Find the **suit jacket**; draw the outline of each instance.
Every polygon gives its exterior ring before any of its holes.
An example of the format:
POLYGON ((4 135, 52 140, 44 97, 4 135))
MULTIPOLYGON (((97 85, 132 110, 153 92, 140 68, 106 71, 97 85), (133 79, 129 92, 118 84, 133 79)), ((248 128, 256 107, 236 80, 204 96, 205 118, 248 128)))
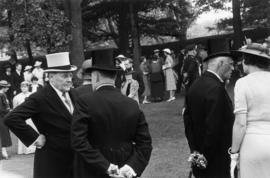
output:
POLYGON ((151 143, 151 138, 149 133, 148 126, 143 113, 139 108, 137 102, 121 94, 118 89, 111 86, 104 86, 92 93, 87 93, 79 98, 77 104, 72 125, 72 145, 76 152, 74 167, 75 178, 110 178, 106 173, 110 163, 117 164, 120 168, 125 164, 127 164, 133 168, 139 177, 147 165, 150 158, 152 148, 151 143))
MULTIPOLYGON (((72 175, 73 152, 70 143, 70 128, 72 116, 67 109, 51 85, 48 85, 30 96, 22 104, 17 107, 5 117, 5 123, 20 140, 27 146, 31 145, 38 137, 39 135, 33 128, 25 123, 25 119, 32 118, 33 122, 40 133, 46 136, 46 144, 40 149, 36 149, 34 163, 34 178, 64 178, 71 177, 72 175)), ((71 91, 70 96, 74 105, 74 97, 71 91)))
POLYGON ((188 92, 186 99, 186 109, 184 116, 185 132, 191 151, 197 150, 204 155, 208 161, 208 165, 206 169, 202 170, 193 168, 194 175, 205 177, 230 177, 229 171, 230 159, 228 154, 228 150, 231 144, 232 134, 232 128, 234 120, 233 108, 232 103, 222 82, 213 74, 207 71, 200 78, 193 83, 188 92))
POLYGON ((86 85, 82 85, 76 88, 75 90, 77 94, 78 97, 85 94, 90 93, 94 92, 93 91, 92 86, 92 84, 88 84, 86 85))

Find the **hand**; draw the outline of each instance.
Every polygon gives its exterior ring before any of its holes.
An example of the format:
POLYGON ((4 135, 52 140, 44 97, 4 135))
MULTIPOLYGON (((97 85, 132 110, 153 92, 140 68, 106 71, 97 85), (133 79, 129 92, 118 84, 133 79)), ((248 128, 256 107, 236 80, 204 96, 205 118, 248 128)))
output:
POLYGON ((111 175, 119 175, 120 172, 118 166, 111 163, 107 171, 108 174, 111 175))
POLYGON ((230 172, 231 178, 235 178, 234 177, 235 170, 239 163, 239 153, 231 153, 230 156, 231 160, 230 167, 230 172))
POLYGON ((136 176, 136 174, 132 168, 128 165, 127 164, 125 165, 121 168, 120 169, 120 175, 121 175, 126 178, 131 178, 136 176))
POLYGON ((35 141, 33 145, 36 146, 37 149, 40 149, 45 145, 46 141, 46 137, 44 135, 40 134, 36 141, 35 141))

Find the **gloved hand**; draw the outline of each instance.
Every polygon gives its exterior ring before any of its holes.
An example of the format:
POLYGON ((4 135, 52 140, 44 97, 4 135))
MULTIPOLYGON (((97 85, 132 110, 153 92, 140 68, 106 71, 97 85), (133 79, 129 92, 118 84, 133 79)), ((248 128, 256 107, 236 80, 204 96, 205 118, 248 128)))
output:
POLYGON ((239 153, 231 153, 229 152, 231 160, 230 167, 230 172, 231 178, 235 178, 234 173, 235 173, 235 169, 237 168, 239 161, 239 153))

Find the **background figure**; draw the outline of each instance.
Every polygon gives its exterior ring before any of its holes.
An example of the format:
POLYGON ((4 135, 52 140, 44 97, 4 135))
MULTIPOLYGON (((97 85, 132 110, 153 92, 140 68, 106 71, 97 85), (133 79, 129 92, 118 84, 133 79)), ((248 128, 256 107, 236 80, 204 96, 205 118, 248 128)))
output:
POLYGON ((27 65, 24 70, 24 74, 23 72, 24 76, 24 81, 27 81, 28 83, 32 83, 31 82, 33 75, 31 71, 32 67, 32 66, 27 65))
POLYGON ((151 71, 150 75, 151 91, 151 95, 154 101, 162 101, 164 96, 164 77, 162 69, 163 62, 162 64, 162 59, 163 58, 159 57, 159 50, 157 49, 155 50, 154 51, 154 55, 152 61, 150 65, 150 71, 151 71))
POLYGON ((211 55, 204 61, 208 63, 208 70, 199 78, 192 85, 188 91, 186 99, 186 108, 184 112, 184 118, 185 132, 191 152, 191 153, 198 152, 206 158, 207 162, 206 168, 200 168, 195 165, 192 165, 192 169, 193 173, 196 178, 230 178, 230 159, 228 154, 228 150, 231 144, 232 136, 232 127, 234 119, 232 102, 225 88, 225 81, 230 79, 233 68, 233 61, 230 53, 220 53, 211 55))
POLYGON ((12 81, 11 85, 13 89, 13 96, 14 96, 21 92, 20 87, 21 82, 25 81, 24 80, 24 77, 22 73, 22 64, 20 63, 16 63, 15 68, 16 68, 14 72, 12 74, 12 81))
POLYGON ((76 89, 78 96, 80 96, 93 91, 92 89, 91 74, 91 73, 86 69, 92 66, 92 59, 87 59, 89 60, 85 60, 82 64, 81 69, 78 70, 77 75, 78 78, 83 80, 82 83, 82 85, 76 88, 76 89))
POLYGON ((35 68, 34 68, 32 72, 33 76, 36 76, 38 79, 38 83, 43 86, 44 84, 44 71, 41 67, 42 63, 41 61, 36 61, 34 65, 35 68))
POLYGON ((1 153, 3 157, 3 158, 8 159, 8 154, 6 150, 6 147, 10 147, 12 145, 10 133, 8 127, 4 125, 4 116, 11 110, 9 102, 5 93, 6 93, 10 86, 10 85, 7 81, 3 80, 1 80, 0 83, 0 125, 1 147, 2 145, 1 153))
MULTIPOLYGON (((236 81, 234 93, 235 107, 234 112, 236 116, 233 129, 233 139, 231 151, 232 157, 239 159, 232 159, 232 163, 236 164, 239 160, 240 155, 240 178, 253 178, 257 177, 262 178, 270 178, 270 112, 269 108, 270 104, 270 97, 269 93, 270 89, 270 74, 269 70, 270 62, 270 56, 262 49, 266 48, 262 45, 249 43, 238 51, 243 54, 243 70, 248 75, 236 81)), ((270 44, 267 49, 270 50, 270 44)))
POLYGON ((139 83, 135 80, 133 79, 132 74, 135 72, 133 71, 126 71, 125 77, 125 81, 122 83, 121 92, 123 95, 128 96, 128 97, 133 99, 134 100, 139 104, 139 95, 138 97, 139 83))
MULTIPOLYGON (((3 75, 3 80, 7 81, 9 84, 12 84, 12 69, 10 65, 7 65, 3 68, 5 68, 5 71, 3 75)), ((8 99, 10 104, 11 104, 11 109, 12 107, 12 100, 14 95, 13 94, 13 88, 12 85, 6 93, 6 95, 8 99)))
MULTIPOLYGON (((17 95, 13 98, 13 104, 14 108, 15 108, 24 102, 26 98, 30 96, 31 92, 29 92, 29 85, 31 84, 26 81, 25 81, 21 83, 21 90, 22 92, 17 95)), ((31 145, 28 147, 26 147, 18 138, 18 145, 17 154, 30 154, 35 152, 35 146, 31 145)), ((37 131, 37 130, 34 124, 30 118, 26 120, 26 123, 37 131)))
POLYGON ((168 102, 172 101, 176 99, 175 97, 176 85, 177 79, 177 75, 173 69, 172 68, 174 64, 173 64, 174 62, 170 54, 171 54, 171 50, 166 48, 166 49, 163 50, 165 57, 165 62, 162 68, 164 72, 165 78, 165 82, 166 90, 169 91, 169 99, 167 100, 168 102))
POLYGON ((38 78, 34 76, 33 76, 31 80, 31 85, 29 87, 29 91, 32 93, 34 93, 38 91, 44 87, 38 83, 38 78))
POLYGON ((185 57, 185 51, 183 48, 178 55, 177 57, 178 59, 178 64, 174 66, 176 67, 172 68, 175 70, 178 75, 177 86, 177 92, 181 92, 183 80, 182 71, 183 62, 185 57))
POLYGON ((146 59, 146 57, 142 56, 141 59, 140 69, 143 75, 143 80, 145 88, 143 94, 141 94, 145 97, 144 98, 142 103, 145 104, 150 103, 150 99, 149 101, 151 95, 150 78, 150 67, 149 60, 146 59))

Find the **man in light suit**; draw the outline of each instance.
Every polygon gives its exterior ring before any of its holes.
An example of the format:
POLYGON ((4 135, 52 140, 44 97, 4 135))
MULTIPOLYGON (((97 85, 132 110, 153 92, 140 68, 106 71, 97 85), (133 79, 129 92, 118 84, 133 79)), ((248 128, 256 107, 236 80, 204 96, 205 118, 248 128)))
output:
POLYGON ((69 53, 65 52, 63 53, 58 53, 46 55, 48 68, 44 71, 48 73, 49 79, 49 84, 40 90, 28 97, 25 102, 17 107, 5 117, 5 123, 10 129, 26 146, 35 145, 37 149, 36 149, 34 161, 34 178, 72 178, 73 152, 70 143, 70 128, 74 106, 75 99, 70 89, 72 85, 72 72, 76 70, 75 66, 70 65, 69 60, 69 53), (24 121, 30 117, 38 130, 38 133, 24 121))
POLYGON ((201 169, 193 165, 193 173, 196 178, 229 178, 230 176, 229 169, 230 171, 230 158, 228 154, 228 150, 231 144, 232 134, 232 128, 234 120, 233 108, 231 100, 229 97, 225 88, 225 82, 230 78, 233 68, 234 70, 232 57, 230 53, 222 52, 224 53, 219 53, 208 56, 204 61, 208 64, 208 70, 197 80, 191 85, 186 97, 186 109, 184 112, 185 133, 190 147, 191 152, 198 152, 204 155, 208 163, 205 169, 201 169))
POLYGON ((115 82, 116 72, 121 69, 115 67, 112 59, 105 54, 101 54, 93 59, 93 66, 86 70, 91 71, 92 81, 93 93, 89 92, 84 95, 80 96, 77 102, 71 129, 71 135, 72 146, 76 152, 74 166, 74 178, 109 178, 109 176, 121 176, 127 178, 135 177, 141 175, 147 165, 150 158, 152 147, 151 137, 149 133, 148 126, 144 114, 140 109, 136 101, 121 94, 119 90, 115 86, 115 82))

